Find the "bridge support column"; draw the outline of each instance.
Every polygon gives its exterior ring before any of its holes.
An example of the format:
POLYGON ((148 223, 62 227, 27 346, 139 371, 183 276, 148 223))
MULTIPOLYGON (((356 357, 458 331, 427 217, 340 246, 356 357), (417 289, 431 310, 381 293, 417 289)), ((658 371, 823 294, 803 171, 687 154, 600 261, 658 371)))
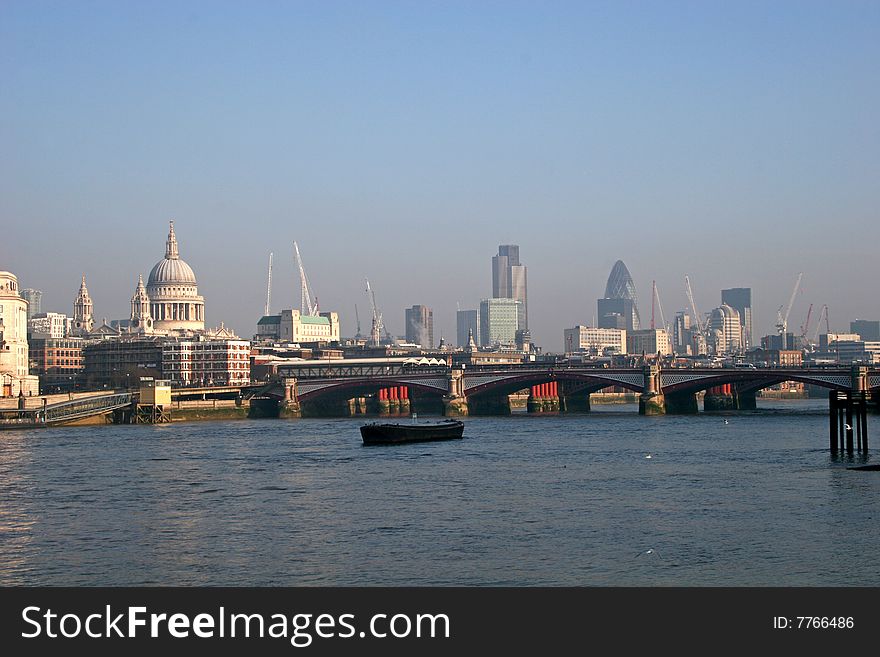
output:
POLYGON ((696 414, 699 412, 698 404, 696 394, 692 393, 674 393, 664 395, 665 401, 666 413, 679 415, 696 414))
POLYGON ((867 390, 848 390, 844 392, 835 390, 829 393, 829 443, 832 454, 845 450, 851 455, 856 449, 861 453, 868 453, 867 408, 869 396, 867 390))
POLYGON ((578 394, 564 394, 560 396, 560 410, 565 413, 588 413, 591 411, 590 402, 590 393, 580 393, 578 394))
POLYGON ((643 374, 644 380, 643 391, 639 398, 639 414, 648 416, 655 415, 662 415, 666 413, 666 405, 664 396, 661 391, 659 383, 660 373, 660 369, 656 366, 647 365, 643 367, 643 374))
POLYGON ((736 409, 736 404, 732 389, 732 384, 725 384, 713 387, 708 389, 704 397, 704 411, 710 412, 713 411, 727 411, 736 409))
POLYGON ((468 411, 468 415, 511 415, 509 395, 496 396, 492 396, 488 394, 483 394, 467 399, 468 411))
POLYGON ((469 405, 466 397, 443 396, 444 417, 464 417, 469 415, 469 405))
POLYGON ((757 396, 755 391, 750 391, 742 392, 735 388, 734 389, 734 394, 736 402, 734 407, 739 410, 757 410, 757 396))
POLYGON ((282 383, 284 394, 283 400, 279 404, 278 414, 279 418, 298 418, 302 417, 302 410, 298 398, 296 385, 297 381, 295 378, 283 378, 282 383))

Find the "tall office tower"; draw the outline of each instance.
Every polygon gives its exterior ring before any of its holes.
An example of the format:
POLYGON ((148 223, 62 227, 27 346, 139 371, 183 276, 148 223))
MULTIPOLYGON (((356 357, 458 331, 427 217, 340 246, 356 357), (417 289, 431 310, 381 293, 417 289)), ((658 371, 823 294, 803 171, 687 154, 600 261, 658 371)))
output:
POLYGON ((519 245, 500 245, 498 255, 492 257, 493 289, 493 298, 511 298, 520 301, 518 322, 520 329, 528 329, 527 292, 527 268, 519 262, 519 245))
POLYGON ((619 259, 614 265, 607 281, 604 299, 600 299, 598 304, 599 316, 599 327, 608 328, 624 328, 629 331, 640 330, 640 319, 638 309, 638 299, 634 284, 626 265, 619 259), (624 313, 628 313, 624 318, 624 326, 611 325, 610 320, 606 320, 603 325, 603 316, 624 313), (628 300, 631 304, 609 303, 609 300, 628 300))
POLYGON ((859 335, 862 341, 880 341, 880 321, 874 320, 867 320, 857 319, 850 323, 850 332, 859 335))
POLYGON ((414 305, 410 308, 406 309, 405 314, 406 338, 407 342, 418 344, 423 347, 432 349, 434 348, 433 327, 433 312, 429 307, 421 305, 414 305))
POLYGON ((751 288, 733 288, 727 289, 721 291, 721 299, 722 305, 727 305, 738 311, 742 330, 742 347, 747 350, 753 346, 752 335, 752 317, 751 288))
POLYGON ((20 291, 20 295, 28 302, 27 319, 29 320, 33 318, 33 316, 41 314, 41 304, 42 290, 27 288, 20 291))
POLYGON ((713 310, 709 320, 709 335, 710 345, 713 346, 716 354, 732 354, 742 350, 742 323, 738 311, 730 305, 724 304, 713 310))
POLYGON ((630 332, 637 329, 633 329, 633 318, 634 316, 632 300, 626 299, 612 299, 604 298, 597 300, 598 316, 598 328, 605 328, 622 329, 630 332))
POLYGON ((457 331, 457 345, 462 348, 468 348, 469 335, 472 335, 475 341, 479 344, 480 335, 479 324, 479 314, 478 310, 458 310, 456 315, 457 331))

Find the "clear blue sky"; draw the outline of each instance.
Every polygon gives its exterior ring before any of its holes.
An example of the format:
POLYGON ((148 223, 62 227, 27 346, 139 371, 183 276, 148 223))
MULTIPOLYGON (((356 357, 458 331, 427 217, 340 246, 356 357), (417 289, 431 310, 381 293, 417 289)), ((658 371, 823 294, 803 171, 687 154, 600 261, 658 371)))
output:
POLYGON ((367 316, 363 277, 369 275, 391 332, 402 333, 404 308, 417 302, 434 307, 436 331, 454 340, 455 302, 471 308, 491 293, 490 259, 500 243, 518 243, 529 272, 530 319, 536 342, 551 350, 562 349, 562 328, 591 321, 614 260, 625 260, 643 297, 642 316, 650 316, 650 281, 656 278, 667 318, 686 304, 683 276, 690 274, 702 311, 719 304, 721 287, 752 286, 757 332, 771 331, 777 307, 787 301, 798 270, 806 274, 790 323, 799 326, 809 303, 830 305, 832 328, 845 328, 854 317, 880 318, 877 284, 880 235, 880 2, 156 2, 6 2, 0 8, 0 267, 17 273, 23 285, 44 289, 44 309, 70 313, 81 271, 86 273, 98 317, 127 317, 136 279, 162 257, 168 219, 175 218, 182 256, 195 268, 211 326, 222 321, 249 337, 264 304, 266 258, 275 251, 274 309, 299 304, 291 244, 297 239, 322 308, 340 311, 345 334, 354 333, 354 304, 367 316))

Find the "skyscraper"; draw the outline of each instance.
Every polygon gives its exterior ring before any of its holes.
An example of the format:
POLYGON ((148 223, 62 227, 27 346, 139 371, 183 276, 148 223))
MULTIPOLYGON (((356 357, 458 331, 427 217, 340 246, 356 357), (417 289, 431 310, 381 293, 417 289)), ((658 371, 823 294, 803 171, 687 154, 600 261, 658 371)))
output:
POLYGON ((500 245, 498 255, 492 257, 493 291, 492 298, 510 298, 520 301, 518 323, 520 329, 528 329, 527 292, 527 268, 519 262, 519 245, 500 245))
POLYGON ((426 348, 434 349, 433 326, 433 312, 429 307, 421 305, 414 305, 410 308, 406 309, 405 314, 406 338, 407 342, 418 344, 426 348))
POLYGON ((457 331, 457 346, 464 348, 468 347, 469 331, 478 345, 480 340, 479 319, 479 314, 477 310, 458 310, 456 315, 457 331))
POLYGON ((722 305, 727 305, 738 311, 742 330, 742 345, 744 349, 748 349, 753 346, 752 337, 752 319, 751 288, 732 288, 721 291, 721 299, 722 305))
POLYGON ((614 265, 607 281, 604 299, 598 300, 599 327, 606 328, 623 328, 630 332, 641 329, 640 320, 637 304, 638 300, 634 284, 626 265, 619 259, 614 265), (623 326, 619 320, 606 319, 603 323, 603 317, 609 317, 618 315, 623 317, 623 326), (608 300, 624 300, 632 302, 628 304, 616 302, 608 300))
POLYGON ((850 323, 850 332, 859 335, 862 341, 880 341, 880 321, 874 320, 867 320, 857 319, 850 323))
POLYGON ((21 297, 28 301, 27 319, 31 319, 35 315, 41 314, 41 304, 42 290, 27 288, 21 290, 20 293, 21 297))

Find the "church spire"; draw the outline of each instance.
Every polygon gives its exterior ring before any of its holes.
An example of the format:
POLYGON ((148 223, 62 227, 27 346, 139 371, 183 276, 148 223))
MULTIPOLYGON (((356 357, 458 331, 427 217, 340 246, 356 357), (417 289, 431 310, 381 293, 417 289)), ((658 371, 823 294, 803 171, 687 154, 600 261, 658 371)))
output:
POLYGON ((167 242, 166 243, 166 250, 165 259, 179 259, 178 245, 174 229, 174 223, 172 219, 170 222, 170 228, 167 242))

